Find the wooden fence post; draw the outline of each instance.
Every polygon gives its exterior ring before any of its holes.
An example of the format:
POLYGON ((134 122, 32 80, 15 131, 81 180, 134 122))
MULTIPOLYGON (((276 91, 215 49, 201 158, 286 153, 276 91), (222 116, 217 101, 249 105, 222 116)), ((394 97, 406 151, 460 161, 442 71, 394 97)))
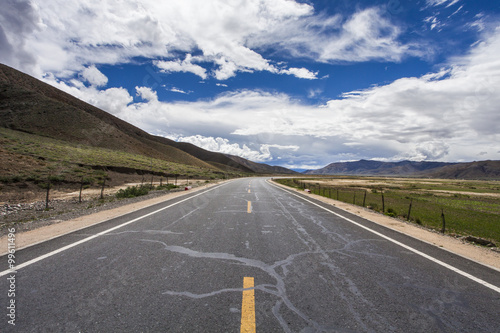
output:
POLYGON ((442 215, 441 213, 442 221, 442 229, 441 231, 444 235, 445 231, 445 226, 446 228, 445 219, 444 210, 442 207, 442 215))
POLYGON ((382 213, 385 213, 385 204, 384 195, 383 191, 381 192, 382 196, 382 213))
POLYGON ((49 194, 51 185, 50 180, 50 176, 49 176, 47 184, 46 201, 45 210, 49 210, 49 194))
POLYGON ((365 206, 366 202, 366 200, 367 192, 365 189, 364 194, 363 203, 363 207, 367 207, 365 206))
POLYGON ((103 195, 105 186, 106 176, 104 176, 102 184, 101 192, 100 197, 100 199, 104 199, 104 196, 103 195))
POLYGON ((412 200, 413 200, 411 197, 410 201, 408 213, 407 220, 410 221, 410 217, 412 205, 412 200))

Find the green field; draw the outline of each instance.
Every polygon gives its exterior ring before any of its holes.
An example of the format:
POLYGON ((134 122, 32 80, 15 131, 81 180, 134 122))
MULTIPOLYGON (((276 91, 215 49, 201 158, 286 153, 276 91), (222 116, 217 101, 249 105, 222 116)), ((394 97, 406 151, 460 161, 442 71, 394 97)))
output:
POLYGON ((331 178, 287 179, 277 179, 276 181, 287 186, 310 189, 313 193, 352 204, 360 205, 393 217, 397 217, 436 230, 442 230, 444 214, 446 233, 466 236, 471 235, 489 240, 500 245, 500 181, 477 181, 387 178, 363 177, 329 177, 331 178))

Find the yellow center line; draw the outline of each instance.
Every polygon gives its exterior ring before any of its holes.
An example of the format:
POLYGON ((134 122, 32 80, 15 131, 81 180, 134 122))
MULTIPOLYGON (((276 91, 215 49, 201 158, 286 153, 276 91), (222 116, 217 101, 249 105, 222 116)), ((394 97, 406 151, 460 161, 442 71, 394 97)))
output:
POLYGON ((248 201, 247 208, 247 213, 251 213, 252 211, 252 206, 251 201, 248 201))
POLYGON ((248 189, 248 193, 251 193, 251 191, 252 190, 248 189))
POLYGON ((241 327, 240 332, 245 333, 256 332, 255 311, 255 306, 254 283, 254 277, 244 277, 243 284, 244 292, 243 290, 242 304, 241 327))

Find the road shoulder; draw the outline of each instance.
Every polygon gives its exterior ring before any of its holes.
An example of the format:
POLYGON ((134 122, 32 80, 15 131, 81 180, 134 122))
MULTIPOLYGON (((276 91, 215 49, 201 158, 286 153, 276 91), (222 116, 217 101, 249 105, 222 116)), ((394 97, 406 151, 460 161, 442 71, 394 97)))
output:
MULTIPOLYGON (((157 197, 124 205, 113 209, 105 210, 92 214, 81 216, 74 219, 64 221, 40 227, 29 231, 19 232, 15 234, 15 242, 16 250, 20 250, 24 248, 50 240, 66 234, 86 228, 90 226, 105 222, 111 219, 122 216, 147 207, 152 206, 165 201, 184 196, 222 184, 227 181, 222 181, 193 188, 188 191, 174 192, 157 197)), ((0 256, 7 254, 9 238, 7 234, 0 238, 0 256)))
MULTIPOLYGON (((362 207, 342 202, 314 194, 309 193, 307 196, 350 213, 361 217, 372 222, 440 248, 494 269, 500 271, 500 254, 488 248, 481 247, 450 236, 441 234, 407 222, 378 213, 362 207)), ((296 193, 304 194, 304 192, 278 183, 273 181, 272 184, 296 193)))

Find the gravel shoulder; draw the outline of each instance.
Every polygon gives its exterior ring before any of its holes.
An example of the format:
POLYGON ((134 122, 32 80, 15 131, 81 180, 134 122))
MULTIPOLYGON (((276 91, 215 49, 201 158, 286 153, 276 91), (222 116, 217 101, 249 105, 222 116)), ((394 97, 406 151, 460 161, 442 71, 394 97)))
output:
MULTIPOLYGON (((227 181, 220 181, 213 183, 205 184, 192 188, 188 191, 181 190, 173 192, 158 191, 145 196, 108 202, 90 209, 75 209, 69 212, 45 219, 41 219, 16 225, 15 240, 16 251, 60 236, 69 233, 103 222, 164 201, 183 196, 221 184, 227 181)), ((8 231, 5 227, 0 238, 0 255, 6 254, 8 247, 8 231)))

